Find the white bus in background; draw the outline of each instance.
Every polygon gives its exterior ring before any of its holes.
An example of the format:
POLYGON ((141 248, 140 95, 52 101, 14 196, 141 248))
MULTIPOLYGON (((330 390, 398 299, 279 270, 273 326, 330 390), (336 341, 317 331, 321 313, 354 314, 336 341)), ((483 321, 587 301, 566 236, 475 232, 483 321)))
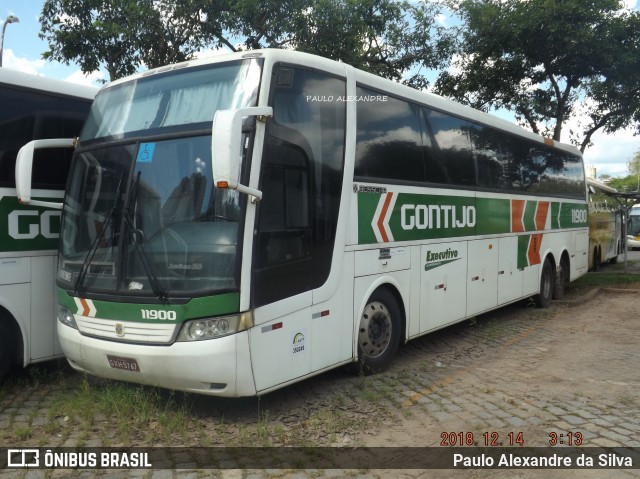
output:
MULTIPOLYGON (((565 284, 587 272, 588 220, 584 165, 577 149, 537 136, 503 120, 324 58, 280 49, 238 53, 167 66, 116 81, 99 91, 74 154, 64 206, 58 266, 58 332, 63 350, 73 368, 98 376, 218 396, 242 396, 262 394, 338 366, 359 361, 365 373, 378 371, 390 364, 400 343, 532 295, 544 306, 563 295, 565 284)), ((27 202, 30 196, 29 179, 20 177, 19 195, 27 202)), ((25 149, 19 164, 30 165, 32 150, 25 149)))
POLYGON ((640 249, 640 205, 634 205, 631 209, 629 213, 629 220, 627 230, 627 246, 629 250, 640 249))
MULTIPOLYGON (((18 151, 25 144, 36 139, 59 138, 78 136, 97 89, 32 75, 0 67, 0 379, 4 376, 12 365, 26 365, 62 356, 55 325, 55 273, 60 223, 60 211, 20 203, 17 198, 15 184, 15 168, 18 151)), ((34 156, 32 180, 34 199, 61 202, 73 149, 43 149, 34 156)))

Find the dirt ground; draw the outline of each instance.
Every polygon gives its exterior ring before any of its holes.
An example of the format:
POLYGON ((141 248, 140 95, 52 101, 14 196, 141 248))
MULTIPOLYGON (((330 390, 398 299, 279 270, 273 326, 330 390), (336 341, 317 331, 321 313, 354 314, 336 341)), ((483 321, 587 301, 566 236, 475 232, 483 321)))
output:
MULTIPOLYGON (((464 361, 440 378, 436 385, 414 393, 413 398, 402 405, 412 412, 374 435, 366 435, 366 446, 438 446, 443 439, 437 432, 474 432, 476 437, 488 430, 500 432, 500 438, 512 432, 522 432, 525 439, 524 446, 548 446, 551 432, 580 432, 583 436, 582 447, 640 446, 640 400, 638 394, 640 372, 640 284, 632 284, 624 287, 598 288, 570 292, 564 301, 555 302, 547 312, 537 311, 528 328, 513 335, 497 348, 483 351, 480 357, 464 361), (442 415, 439 410, 447 410, 447 401, 460 406, 464 412, 442 415), (443 408, 429 406, 429 396, 437 396, 443 408), (469 395, 475 388, 480 390, 478 395, 469 395), (426 403, 428 407, 417 407, 420 402, 426 403)), ((531 470, 421 471, 387 471, 380 477, 492 477, 503 478, 594 477, 640 477, 639 464, 635 470, 586 470, 541 471, 531 470)), ((508 308, 492 314, 510 317, 509 322, 524 313, 508 308)), ((626 267, 627 273, 640 274, 640 262, 629 262, 626 267)), ((602 273, 621 272, 625 266, 620 264, 603 267, 602 273)), ((477 321, 481 328, 486 316, 477 321)))

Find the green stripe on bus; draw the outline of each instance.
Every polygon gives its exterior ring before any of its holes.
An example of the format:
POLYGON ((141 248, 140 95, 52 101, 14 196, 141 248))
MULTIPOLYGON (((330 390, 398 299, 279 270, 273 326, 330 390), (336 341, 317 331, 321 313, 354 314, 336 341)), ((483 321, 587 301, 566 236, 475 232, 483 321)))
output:
MULTIPOLYGON (((161 304, 127 303, 91 300, 96 310, 95 318, 108 319, 127 321, 133 321, 145 323, 166 322, 158 320, 143 319, 141 310, 176 311, 176 322, 181 323, 187 320, 208 317, 212 317, 230 314, 235 314, 239 312, 239 293, 228 293, 217 295, 197 298, 193 298, 187 304, 161 304)), ((57 288, 58 303, 70 309, 74 313, 80 313, 73 297, 60 288, 57 288)))
MULTIPOLYGON (((511 200, 507 199, 462 197, 439 195, 427 195, 389 192, 384 194, 378 193, 359 192, 357 197, 358 213, 358 244, 373 244, 390 233, 394 238, 389 241, 405 241, 461 237, 466 236, 503 234, 511 232, 511 200), (393 206, 392 211, 386 211, 382 204, 390 196, 396 201, 389 201, 393 206)), ((552 229, 559 229, 583 227, 587 226, 586 216, 587 204, 553 201, 547 214, 552 216, 547 224, 552 229)), ((536 222, 536 212, 539 204, 539 200, 526 200, 522 220, 524 231, 531 232, 537 231, 536 222)))
MULTIPOLYGON (((11 252, 57 250, 60 230, 60 211, 20 204, 17 197, 11 196, 0 197, 0 250, 4 252, 11 252)), ((61 198, 37 198, 44 201, 62 202, 61 198)))
POLYGON ((476 198, 478 217, 476 224, 476 235, 484 235, 508 233, 511 231, 511 207, 510 200, 506 199, 476 198))
POLYGON ((530 240, 530 235, 522 235, 518 237, 517 268, 521 269, 525 268, 529 266, 528 259, 528 248, 530 240))
POLYGON ((380 194, 364 193, 357 194, 358 222, 358 228, 359 244, 371 244, 377 242, 375 234, 371 226, 371 222, 373 218, 381 195, 380 194))
POLYGON ((530 200, 526 202, 525 210, 523 217, 523 223, 525 231, 529 232, 530 231, 536 231, 535 216, 536 210, 539 202, 530 200))

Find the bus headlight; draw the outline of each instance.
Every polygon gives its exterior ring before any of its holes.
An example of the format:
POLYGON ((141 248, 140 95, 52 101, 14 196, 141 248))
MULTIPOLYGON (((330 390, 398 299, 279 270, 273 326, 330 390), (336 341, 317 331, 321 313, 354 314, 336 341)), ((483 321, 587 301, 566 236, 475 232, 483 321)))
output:
POLYGON ((212 339, 236 333, 245 330, 253 325, 253 317, 251 312, 247 312, 239 315, 235 315, 215 318, 206 318, 188 321, 184 323, 176 341, 195 341, 212 339))
POLYGON ((57 319, 63 324, 74 329, 78 329, 73 313, 67 308, 63 306, 59 305, 58 308, 57 319))

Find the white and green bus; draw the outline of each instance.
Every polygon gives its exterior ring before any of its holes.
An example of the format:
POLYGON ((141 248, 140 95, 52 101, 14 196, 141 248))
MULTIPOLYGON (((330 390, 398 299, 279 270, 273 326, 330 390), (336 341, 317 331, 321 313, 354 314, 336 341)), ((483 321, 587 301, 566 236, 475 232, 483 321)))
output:
MULTIPOLYGON (((0 379, 4 376, 13 364, 24 365, 63 356, 57 339, 55 315, 57 304, 55 292, 56 262, 61 212, 19 203, 16 192, 15 173, 16 157, 22 145, 36 139, 51 139, 78 135, 84 122, 97 89, 32 75, 0 67, 0 185, 0 379)), ((34 156, 33 175, 28 178, 33 184, 35 198, 62 202, 67 174, 73 152, 70 147, 65 149, 44 149, 34 156)))
MULTIPOLYGON (((387 367, 402 342, 535 294, 542 307, 563 294, 565 283, 587 272, 588 225, 583 159, 575 148, 546 140, 496 118, 430 94, 423 93, 327 59, 292 51, 267 50, 238 53, 163 67, 116 81, 99 91, 77 145, 64 202, 57 280, 58 331, 63 351, 74 368, 98 376, 218 396, 257 396, 341 365, 359 361, 365 373, 387 367)), ((26 202, 31 194, 27 180, 20 183, 26 202)), ((26 150, 18 161, 30 164, 30 153, 26 150)))

